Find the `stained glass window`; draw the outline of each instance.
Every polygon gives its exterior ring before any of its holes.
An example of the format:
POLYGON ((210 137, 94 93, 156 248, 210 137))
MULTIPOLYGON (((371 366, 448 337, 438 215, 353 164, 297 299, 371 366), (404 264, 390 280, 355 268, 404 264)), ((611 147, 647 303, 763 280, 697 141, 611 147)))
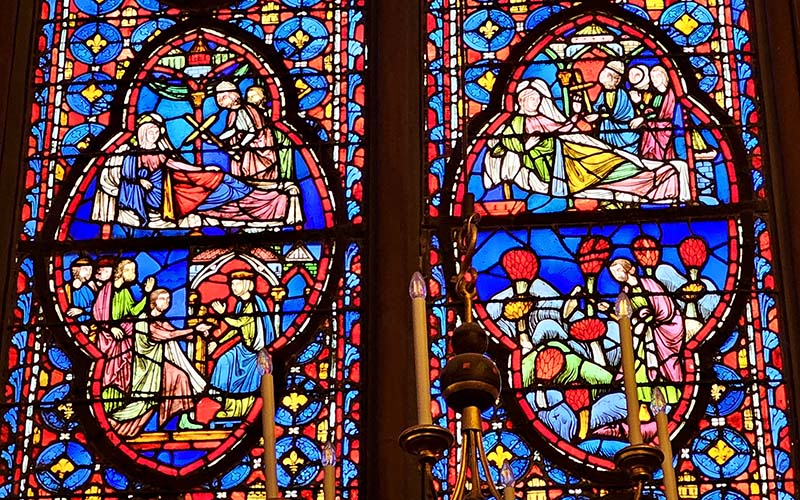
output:
MULTIPOLYGON (((426 220, 430 276, 433 380, 447 357, 446 337, 460 320, 459 307, 445 296, 459 261, 451 230, 472 204, 482 219, 473 264, 479 273, 475 315, 493 340, 491 350, 505 377, 501 408, 486 415, 485 442, 496 483, 500 467, 508 460, 526 499, 589 498, 613 475, 613 455, 628 443, 615 299, 624 291, 632 302, 640 415, 646 442, 656 442, 655 421, 649 405, 654 387, 665 392, 681 498, 703 499, 792 498, 796 491, 782 353, 781 316, 775 277, 761 119, 750 1, 738 0, 625 0, 610 2, 440 0, 426 3, 426 220)), ((456 425, 434 382, 434 413, 440 425, 456 425)), ((444 491, 454 483, 452 457, 435 470, 444 491)))
POLYGON ((342 498, 358 498, 361 439, 361 260, 365 250, 362 184, 364 161, 364 2, 243 0, 213 11, 188 11, 154 0, 43 0, 40 4, 33 77, 34 94, 17 258, 17 292, 8 358, 7 401, 2 420, 1 497, 90 498, 189 494, 193 498, 248 498, 264 491, 257 351, 266 347, 274 359, 277 397, 276 424, 279 485, 286 496, 312 498, 322 486, 322 449, 332 441, 338 456, 336 475, 342 498))

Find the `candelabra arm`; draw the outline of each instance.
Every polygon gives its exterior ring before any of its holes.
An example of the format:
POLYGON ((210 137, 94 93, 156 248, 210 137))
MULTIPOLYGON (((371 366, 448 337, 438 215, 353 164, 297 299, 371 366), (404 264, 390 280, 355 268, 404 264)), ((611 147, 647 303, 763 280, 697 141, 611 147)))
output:
POLYGON ((492 480, 487 455, 485 450, 482 445, 478 447, 480 459, 485 472, 488 487, 491 494, 495 499, 501 499, 505 497, 501 494, 498 490, 495 484, 492 480))
POLYGON ((470 449, 471 441, 469 432, 463 434, 462 444, 459 463, 462 466, 458 469, 458 473, 453 493, 452 498, 457 499, 462 498, 466 483, 468 466, 469 454, 468 450, 470 449))
POLYGON ((404 430, 399 439, 401 447, 408 453, 416 457, 421 475, 421 495, 423 500, 436 500, 436 493, 432 469, 435 463, 443 457, 445 451, 450 448, 454 440, 452 433, 446 429, 435 425, 417 425, 404 430))

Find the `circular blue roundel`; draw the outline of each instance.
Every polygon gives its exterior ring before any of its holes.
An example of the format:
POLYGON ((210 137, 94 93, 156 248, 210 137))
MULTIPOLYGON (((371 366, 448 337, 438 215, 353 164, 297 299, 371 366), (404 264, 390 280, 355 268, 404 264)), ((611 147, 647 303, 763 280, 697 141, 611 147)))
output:
POLYGON ((276 29, 274 35, 274 47, 285 57, 293 61, 309 60, 323 52, 328 43, 329 34, 323 23, 315 18, 306 16, 292 18, 280 24, 276 29))
POLYGON ((72 165, 88 146, 91 140, 106 129, 103 125, 95 123, 87 123, 78 125, 68 130, 62 141, 61 150, 61 154, 65 159, 68 164, 72 165))
MULTIPOLYGON (((519 479, 527 473, 530 466, 531 449, 527 443, 514 433, 506 431, 485 434, 482 439, 484 449, 490 454, 500 451, 508 461, 515 478, 519 479), (511 456, 505 455, 508 452, 511 456)), ((495 461, 490 460, 490 471, 493 483, 500 483, 500 472, 495 461)), ((483 474, 482 468, 480 473, 483 474)))
POLYGON ((90 453, 80 444, 73 442, 66 443, 62 442, 57 442, 44 449, 36 460, 36 477, 40 484, 46 489, 52 492, 56 492, 64 490, 75 490, 87 482, 91 475, 93 462, 90 453))
POLYGON ((724 490, 716 489, 711 491, 700 497, 700 500, 746 500, 746 497, 739 493, 731 490, 724 490))
POLYGON ((165 6, 161 4, 158 0, 137 0, 137 2, 141 7, 150 11, 157 11, 161 10, 165 8, 165 6))
POLYGON ((695 466, 699 468, 703 474, 713 479, 733 478, 743 473, 748 467, 752 458, 752 450, 746 439, 742 435, 730 428, 710 428, 703 431, 691 444, 692 452, 691 459, 695 466))
POLYGON ((309 438, 302 436, 286 436, 276 441, 276 452, 278 459, 277 479, 280 487, 285 488, 295 488, 305 486, 311 483, 319 472, 320 468, 321 453, 318 447, 309 438))
POLYGON ((107 23, 86 23, 76 30, 70 40, 70 50, 76 59, 86 64, 93 65, 99 65, 107 63, 113 60, 121 53, 123 46, 121 33, 113 26, 107 23))
POLYGON ((308 110, 320 104, 325 98, 328 93, 329 87, 329 83, 325 76, 315 69, 309 68, 293 68, 290 73, 294 79, 299 101, 298 104, 300 110, 308 110))
POLYGON ((230 5, 230 10, 244 10, 254 6, 258 3, 258 0, 241 0, 230 5))
POLYGON ((280 402, 276 409, 276 421, 280 424, 286 426, 294 426, 308 424, 319 414, 324 404, 317 398, 312 395, 319 393, 319 385, 309 378, 302 375, 293 375, 288 382, 288 393, 280 402))
POLYGON ((636 15, 641 18, 649 21, 650 19, 648 12, 641 7, 635 5, 629 4, 621 5, 623 9, 636 15))
POLYGON ((106 482, 113 488, 117 490, 124 490, 128 488, 129 482, 128 478, 117 470, 113 468, 107 468, 104 472, 103 476, 106 482))
POLYGON ((564 7, 556 5, 552 6, 546 6, 540 7, 532 11, 527 17, 524 25, 526 30, 530 30, 534 28, 542 22, 548 19, 553 15, 565 9, 564 7))
POLYGON ((265 33, 261 25, 249 19, 246 18, 237 20, 236 25, 245 31, 246 31, 262 41, 265 37, 265 33))
POLYGON ((719 382, 712 385, 711 401, 707 406, 706 412, 709 416, 716 417, 723 417, 732 414, 741 406, 745 399, 745 392, 743 389, 743 382, 737 373, 732 369, 722 365, 715 365, 714 370, 719 382))
POLYGON ((67 89, 66 100, 70 107, 77 112, 85 116, 95 116, 109 110, 113 100, 113 95, 116 90, 116 85, 110 76, 101 72, 90 72, 81 75, 72 80, 67 89))
POLYGON ((73 0, 76 7, 81 11, 92 16, 97 16, 106 14, 118 8, 123 2, 123 0, 73 0))
POLYGON ((710 92, 715 89, 719 80, 719 73, 716 66, 709 58, 702 56, 692 56, 689 59, 696 71, 696 75, 700 89, 705 92, 710 92))
POLYGON ((130 44, 134 51, 140 51, 145 43, 162 32, 175 24, 175 22, 169 19, 158 19, 145 22, 138 26, 133 32, 130 39, 130 44))
POLYGON ((471 48, 480 52, 492 52, 502 49, 511 42, 515 34, 515 22, 508 14, 498 10, 480 10, 469 16, 464 24, 464 41, 471 48))
POLYGON ((706 8, 694 1, 684 0, 665 9, 659 20, 660 25, 677 44, 685 47, 696 46, 706 41, 712 36, 714 29, 714 19, 712 15, 706 8))
POLYGON ((308 8, 318 4, 323 0, 283 0, 283 4, 291 8, 308 8))
POLYGON ((495 82, 497 74, 499 73, 499 63, 495 60, 481 60, 474 64, 465 71, 466 84, 465 85, 465 92, 470 99, 482 104, 488 104, 490 100, 491 92, 495 82))
POLYGON ((68 431, 76 427, 77 423, 74 417, 74 410, 71 403, 64 403, 64 400, 68 398, 70 390, 69 384, 65 383, 56 386, 49 390, 41 400, 41 415, 43 420, 47 426, 57 431, 68 431))

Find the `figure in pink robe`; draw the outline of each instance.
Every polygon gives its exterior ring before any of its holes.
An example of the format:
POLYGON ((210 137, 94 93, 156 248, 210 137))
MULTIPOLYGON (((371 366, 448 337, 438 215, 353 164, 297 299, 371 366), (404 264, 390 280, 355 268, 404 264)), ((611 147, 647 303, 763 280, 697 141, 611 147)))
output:
POLYGON ((264 118, 259 110, 251 104, 244 101, 237 86, 229 82, 222 82, 216 86, 216 101, 220 108, 229 110, 225 131, 219 136, 219 140, 228 141, 232 148, 237 150, 233 156, 230 169, 233 176, 264 180, 274 180, 278 178, 278 168, 274 137, 271 131, 264 122, 264 118))
POLYGON ((615 259, 608 267, 613 278, 620 283, 630 299, 633 307, 632 321, 635 335, 639 340, 639 345, 644 340, 644 349, 638 349, 643 352, 648 382, 660 381, 679 382, 684 378, 682 362, 686 331, 684 317, 677 303, 657 280, 637 276, 632 262, 627 259, 615 259))
POLYGON ((149 303, 150 309, 149 318, 144 316, 136 325, 132 386, 129 401, 123 406, 114 410, 110 415, 112 426, 120 436, 129 438, 140 434, 157 410, 158 428, 163 427, 174 415, 181 414, 178 430, 199 429, 189 414, 195 407, 194 396, 205 389, 206 382, 189 361, 176 339, 187 337, 196 333, 206 334, 211 328, 211 324, 198 324, 193 328, 177 329, 164 318, 164 313, 170 308, 171 296, 167 289, 156 289, 151 293, 149 303))
POLYGON ((646 112, 643 116, 645 129, 642 135, 641 144, 641 157, 646 159, 659 160, 671 160, 676 158, 673 142, 673 136, 675 132, 674 118, 676 107, 676 95, 670 87, 667 71, 662 66, 654 66, 650 71, 650 80, 653 86, 655 93, 646 112))
POLYGON ((105 358, 102 380, 102 386, 106 388, 114 386, 126 394, 130 389, 131 367, 131 336, 124 333, 122 329, 118 327, 112 333, 111 316, 112 297, 115 289, 112 280, 115 263, 114 258, 104 257, 98 260, 94 284, 97 295, 92 311, 97 330, 97 342, 98 348, 103 354, 105 358))

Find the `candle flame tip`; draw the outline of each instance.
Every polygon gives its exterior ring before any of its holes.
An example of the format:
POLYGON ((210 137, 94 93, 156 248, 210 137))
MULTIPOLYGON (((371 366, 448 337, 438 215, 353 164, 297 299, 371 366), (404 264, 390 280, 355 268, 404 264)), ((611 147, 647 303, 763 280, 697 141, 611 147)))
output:
POLYGON ((509 461, 505 460, 503 464, 500 471, 501 481, 504 487, 509 487, 513 486, 515 481, 515 477, 509 461))
POLYGON ((273 366, 272 357, 269 352, 267 348, 262 348, 258 353, 257 360, 258 366, 261 374, 269 374, 273 373, 273 366))
POLYGON ((653 414, 661 413, 666 411, 667 402, 665 397, 662 391, 659 387, 653 389, 651 404, 650 406, 653 414))
POLYGON ((427 287, 425 279, 421 273, 417 271, 412 275, 411 280, 409 286, 409 294, 412 299, 423 298, 427 298, 427 287))
POLYGON ((323 449, 322 458, 322 462, 323 466, 333 466, 336 464, 337 458, 336 450, 331 441, 328 441, 323 449))
POLYGON ((624 291, 618 295, 616 302, 615 307, 616 312, 619 316, 630 317, 632 309, 631 301, 624 291))

